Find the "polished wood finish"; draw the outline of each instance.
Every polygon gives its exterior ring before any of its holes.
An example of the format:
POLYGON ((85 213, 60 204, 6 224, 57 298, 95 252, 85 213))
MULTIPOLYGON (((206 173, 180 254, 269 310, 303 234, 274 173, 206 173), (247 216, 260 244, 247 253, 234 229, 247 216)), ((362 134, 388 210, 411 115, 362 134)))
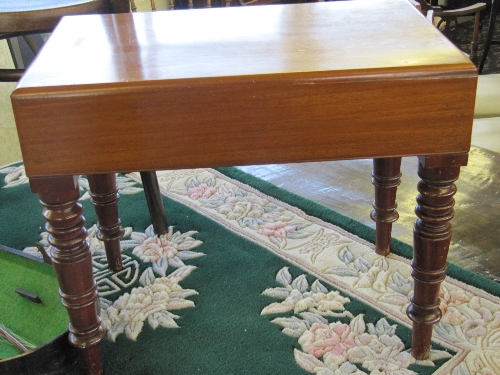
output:
POLYGON ((116 181, 116 174, 110 172, 109 174, 91 175, 87 175, 90 189, 91 201, 95 208, 98 219, 98 233, 97 235, 98 239, 104 242, 107 259, 109 268, 113 271, 119 271, 123 269, 121 255, 120 240, 124 234, 124 230, 121 225, 121 222, 118 216, 118 204, 119 196, 116 181))
POLYGON ((102 367, 98 349, 98 345, 105 333, 97 314, 98 300, 97 287, 92 275, 92 257, 86 237, 85 220, 82 215, 83 207, 78 202, 80 195, 78 183, 78 176, 63 176, 39 179, 35 178, 30 179, 31 190, 39 195, 40 201, 43 206, 43 215, 46 222, 45 229, 49 234, 47 239, 52 247, 51 253, 52 263, 57 275, 60 288, 61 301, 66 308, 70 317, 69 332, 69 340, 76 347, 81 349, 83 361, 87 374, 102 374, 102 367))
POLYGON ((402 17, 412 19, 394 33, 392 22, 381 23, 395 12, 375 1, 361 8, 355 3, 277 5, 268 7, 235 7, 187 12, 159 12, 110 16, 75 17, 63 21, 13 95, 13 100, 27 173, 31 176, 72 173, 105 173, 111 171, 187 168, 199 166, 259 164, 270 161, 289 162, 436 153, 468 151, 470 143, 471 122, 476 84, 475 67, 406 2, 398 1, 393 5, 402 17), (349 24, 338 30, 335 39, 326 31, 354 11, 366 22, 349 24), (49 127, 64 140, 47 154, 45 145, 53 140, 36 130, 49 127), (441 114, 440 138, 435 136, 434 116, 431 107, 441 114), (101 134, 92 142, 86 142, 81 133, 101 134), (286 118, 286 138, 276 122, 286 118), (317 120, 312 123, 304 113, 318 113, 317 120), (193 147, 185 153, 186 133, 193 147), (201 27, 206 30, 201 37, 192 31, 201 27), (120 117, 120 132, 114 128, 115 119, 120 117), (375 140, 373 134, 383 134, 383 139, 375 140), (135 32, 136 39, 131 41, 130 32, 135 32), (188 104, 190 117, 184 116, 188 104), (72 127, 62 120, 70 118, 72 127), (33 120, 33 113, 43 114, 33 120), (381 105, 380 99, 392 106, 381 105), (87 95, 89 85, 93 95, 87 95), (407 124, 401 126, 402 116, 407 124), (149 56, 143 63, 141 56, 149 56))
POLYGON ((500 40, 494 40, 493 37, 495 28, 496 20, 500 6, 500 0, 493 0, 488 28, 488 31, 485 42, 483 52, 479 66, 478 70, 481 75, 490 47, 493 45, 500 45, 500 40))
POLYGON ((409 318, 413 321, 412 354, 416 359, 426 359, 430 352, 430 342, 433 326, 441 319, 440 300, 439 296, 441 283, 446 278, 446 261, 451 238, 451 228, 450 221, 453 217, 455 202, 453 198, 456 192, 456 187, 454 183, 458 178, 461 166, 467 165, 468 154, 462 154, 419 157, 419 168, 418 173, 421 181, 418 185, 417 205, 415 211, 418 218, 414 228, 414 256, 412 262, 412 276, 414 280, 414 293, 407 311, 409 318))
MULTIPOLYGON (((469 151, 477 76, 475 66, 405 0, 370 2, 335 2, 151 13, 80 17, 62 21, 12 95, 13 104, 27 175, 42 186, 55 175, 102 174, 134 170, 149 171, 163 169, 367 158, 397 158, 410 155, 429 155, 429 161, 444 160, 441 166, 426 165, 425 169, 453 167, 453 159, 445 155, 465 153, 469 151), (403 24, 390 21, 395 13, 406 20, 403 24), (357 22, 346 22, 354 13, 357 22)), ((440 247, 441 241, 416 241, 415 254, 431 255, 424 246, 440 247)), ((424 277, 423 287, 415 290, 415 301, 425 300, 428 288, 433 289, 432 282, 424 277)), ((374 172, 378 186, 386 175, 394 182, 394 167, 374 172)), ((416 321, 415 342, 429 342, 431 332, 419 329, 416 321)), ((439 211, 441 199, 427 199, 428 210, 439 211)), ((429 320, 426 310, 413 313, 417 320, 429 320)), ((419 347, 414 355, 421 358, 429 348, 419 347)))
POLYGON ((397 212, 396 193, 401 181, 401 156, 394 158, 389 158, 373 159, 372 182, 375 188, 375 198, 373 204, 373 210, 370 216, 376 223, 376 254, 385 255, 389 254, 392 228, 392 223, 396 221, 399 217, 397 212))

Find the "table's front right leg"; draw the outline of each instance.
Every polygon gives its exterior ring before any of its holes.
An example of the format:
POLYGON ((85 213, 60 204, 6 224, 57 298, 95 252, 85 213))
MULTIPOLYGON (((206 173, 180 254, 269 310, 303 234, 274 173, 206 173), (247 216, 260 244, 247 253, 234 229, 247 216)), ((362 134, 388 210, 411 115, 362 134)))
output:
POLYGON ((450 222, 454 214, 454 196, 456 192, 455 182, 458 178, 461 166, 467 165, 467 153, 461 154, 437 155, 419 157, 419 166, 418 173, 421 179, 418 185, 417 205, 415 211, 418 218, 414 227, 414 254, 412 262, 412 276, 414 280, 414 293, 407 311, 408 316, 413 322, 412 355, 417 359, 425 359, 430 355, 431 338, 434 325, 440 320, 441 316, 439 295, 441 284, 446 275, 446 261, 451 239, 451 227, 450 222))
POLYGON ((48 241, 53 247, 51 251, 51 257, 58 279, 62 304, 66 307, 70 320, 69 328, 70 332, 69 338, 72 344, 81 350, 85 370, 87 375, 95 375, 102 374, 102 366, 99 348, 99 343, 105 334, 97 311, 98 299, 96 284, 93 277, 92 266, 92 258, 87 238, 83 208, 78 202, 80 195, 77 176, 60 176, 62 177, 30 178, 31 190, 39 195, 40 201, 43 206, 43 215, 46 222, 45 229, 49 233, 48 241))

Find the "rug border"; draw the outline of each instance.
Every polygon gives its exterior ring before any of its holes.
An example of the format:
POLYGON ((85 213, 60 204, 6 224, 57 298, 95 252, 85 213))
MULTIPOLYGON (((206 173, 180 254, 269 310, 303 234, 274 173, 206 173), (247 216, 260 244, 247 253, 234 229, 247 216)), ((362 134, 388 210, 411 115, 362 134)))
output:
MULTIPOLYGON (((337 212, 332 209, 303 197, 261 179, 245 172, 235 167, 223 167, 214 169, 231 178, 244 183, 274 198, 296 207, 303 211, 308 215, 313 216, 337 226, 373 244, 375 241, 375 229, 337 212)), ((459 281, 483 290, 497 297, 500 297, 500 284, 484 276, 463 268, 453 263, 448 261, 447 276, 451 277, 459 281)), ((391 251, 395 254, 407 259, 413 259, 413 247, 399 240, 392 238, 391 243, 391 251)))

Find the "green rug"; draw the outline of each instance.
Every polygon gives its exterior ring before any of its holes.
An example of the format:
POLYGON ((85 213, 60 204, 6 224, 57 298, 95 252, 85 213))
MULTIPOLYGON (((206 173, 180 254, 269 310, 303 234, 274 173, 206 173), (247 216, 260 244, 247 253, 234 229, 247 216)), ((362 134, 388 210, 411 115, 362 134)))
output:
MULTIPOLYGON (((153 235, 138 174, 120 176, 120 217, 127 230, 122 242, 124 270, 115 274, 108 271, 101 244, 95 237, 95 215, 88 199, 88 181, 81 179, 82 197, 94 261, 94 271, 101 297, 101 317, 108 333, 101 346, 106 374, 312 374, 329 375, 352 374, 418 374, 487 375, 500 374, 500 305, 498 285, 452 265, 442 288, 443 319, 434 330, 431 358, 416 362, 409 353, 411 326, 405 312, 413 286, 408 258, 412 249, 394 240, 395 253, 385 258, 375 254, 371 242, 373 231, 326 208, 284 191, 233 168, 216 170, 200 169, 158 172, 171 232, 159 239, 153 235)), ((47 246, 36 196, 30 194, 22 165, 15 164, 0 169, 6 181, 0 189, 0 243, 36 254, 35 241, 47 246)), ((80 374, 80 368, 76 365, 66 374, 80 374)))

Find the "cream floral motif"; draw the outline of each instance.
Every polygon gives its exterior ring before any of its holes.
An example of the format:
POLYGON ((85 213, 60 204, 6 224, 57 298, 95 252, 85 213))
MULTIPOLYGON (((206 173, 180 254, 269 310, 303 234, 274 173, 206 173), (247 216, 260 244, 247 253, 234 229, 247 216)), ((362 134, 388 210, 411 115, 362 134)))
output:
POLYGON ((304 230, 310 223, 294 221, 295 216, 266 199, 261 198, 236 187, 222 186, 217 186, 217 179, 213 178, 201 179, 197 177, 192 177, 187 182, 185 186, 185 194, 192 200, 198 201, 201 206, 215 211, 219 214, 223 216, 228 220, 237 222, 240 228, 248 228, 268 238, 270 242, 282 248, 286 247, 287 239, 297 239, 309 237, 312 233, 304 230))
POLYGON ((114 303, 103 298, 100 299, 101 305, 101 317, 103 326, 107 331, 107 337, 114 342, 117 336, 122 333, 132 340, 136 340, 143 327, 145 321, 147 320, 150 326, 155 329, 160 326, 167 328, 179 328, 175 320, 180 317, 169 312, 189 307, 194 307, 194 303, 186 298, 192 295, 198 294, 195 290, 182 288, 178 283, 189 275, 195 267, 184 266, 167 276, 156 278, 152 281, 148 278, 141 278, 142 287, 134 288, 131 293, 126 293, 118 298, 114 303))
POLYGON ((174 231, 173 227, 169 227, 167 233, 156 237, 152 224, 143 232, 132 232, 128 241, 121 241, 124 248, 133 248, 132 253, 138 257, 144 262, 152 264, 141 275, 139 281, 142 287, 136 288, 120 297, 114 303, 101 297, 101 317, 109 339, 114 341, 118 335, 125 333, 128 338, 135 340, 142 329, 146 319, 150 326, 155 329, 159 326, 167 328, 179 328, 175 320, 180 317, 173 314, 169 311, 190 307, 194 307, 194 303, 186 298, 192 295, 198 294, 195 290, 182 288, 179 283, 193 272, 197 267, 185 265, 184 261, 205 255, 191 250, 201 245, 202 241, 196 240, 192 237, 197 231, 191 231, 184 233, 174 231), (178 268, 171 273, 167 275, 168 266, 178 268))
POLYGON ((347 246, 338 253, 339 260, 346 266, 338 267, 333 267, 325 270, 325 273, 329 273, 341 276, 353 276, 359 278, 355 285, 356 288, 371 288, 383 293, 387 292, 387 280, 389 276, 388 269, 388 263, 386 257, 380 257, 374 260, 373 263, 369 260, 362 256, 358 257, 351 252, 347 246))
POLYGON ((174 232, 171 226, 166 234, 159 236, 155 236, 152 225, 146 229, 145 233, 131 233, 131 239, 137 244, 131 252, 145 262, 156 263, 163 259, 167 261, 169 266, 178 267, 185 266, 183 261, 199 257, 205 255, 202 253, 189 251, 201 245, 203 242, 190 237, 198 232, 192 231, 181 234, 180 232, 174 232))
POLYGON ((218 191, 213 187, 207 185, 207 184, 203 183, 198 186, 194 187, 188 189, 188 193, 191 199, 201 199, 199 198, 208 199, 218 191))
POLYGON ((29 181, 25 173, 24 165, 22 164, 17 166, 15 165, 5 167, 0 170, 0 174, 7 174, 4 178, 5 183, 4 187, 14 187, 23 184, 27 184, 29 181))
MULTIPOLYGON (((467 365, 458 367, 453 370, 452 375, 471 375, 475 373, 500 373, 500 364, 496 359, 496 350, 500 349, 500 311, 498 311, 498 304, 492 304, 472 294, 448 284, 443 283, 440 294, 440 308, 443 315, 440 322, 435 328, 435 333, 447 341, 458 343, 472 351, 466 360, 467 365), (481 353, 482 360, 477 361, 477 352, 481 353)), ((387 285, 387 293, 377 300, 381 302, 401 306, 401 312, 406 311, 413 288, 413 280, 403 278, 400 273, 396 272, 389 276, 383 275, 381 285, 387 285)), ((380 277, 386 268, 380 264, 378 260, 373 264, 361 258, 354 259, 347 251, 338 255, 343 263, 350 266, 351 271, 358 274, 359 281, 355 287, 368 285, 377 290, 385 290, 377 285, 375 277, 367 277, 371 274, 380 277), (374 283, 366 283, 366 279, 371 279, 374 283)), ((329 271, 337 272, 341 275, 348 273, 344 268, 329 271)))
MULTIPOLYGON (((93 259, 93 271, 100 297, 101 319, 109 339, 115 341, 118 336, 123 333, 131 340, 136 340, 142 329, 146 320, 151 327, 155 329, 160 326, 167 328, 179 328, 175 320, 181 317, 173 314, 170 311, 194 307, 194 303, 186 298, 199 293, 195 290, 183 288, 178 284, 192 273, 197 267, 186 265, 183 261, 199 257, 205 254, 189 251, 201 245, 202 241, 196 240, 192 237, 197 231, 190 231, 185 233, 175 232, 172 226, 164 236, 156 237, 152 225, 147 228, 144 233, 132 231, 131 227, 125 228, 125 237, 131 236, 129 240, 121 240, 123 271, 111 272, 108 267, 103 243, 97 238, 98 228, 94 225, 88 231, 88 240, 93 259), (122 251, 133 249, 131 253, 151 265, 145 269, 139 277, 140 267, 139 263, 134 257, 122 251), (123 294, 123 290, 138 283, 141 287, 135 287, 128 293, 123 294), (103 297, 116 294, 120 295, 114 302, 103 297), (168 273, 169 266, 175 268, 173 272, 168 273)), ((50 245, 47 240, 48 233, 43 231, 40 244, 50 253, 50 245)), ((33 255, 41 256, 37 247, 31 247, 23 250, 33 255)))
POLYGON ((348 298, 341 296, 338 291, 329 291, 317 280, 309 287, 305 274, 300 276, 294 280, 289 272, 287 266, 278 272, 276 279, 283 287, 266 289, 262 294, 271 297, 283 299, 281 303, 273 303, 267 306, 262 310, 261 314, 270 314, 281 313, 293 310, 295 314, 307 311, 319 314, 323 316, 327 315, 334 316, 348 316, 353 317, 351 313, 345 310, 344 306, 349 300, 348 298), (342 313, 335 313, 332 311, 342 311, 342 313))
POLYGON ((290 245, 286 250, 296 250, 300 254, 308 255, 311 263, 315 264, 318 257, 326 250, 330 248, 337 248, 341 251, 348 249, 353 244, 352 240, 340 235, 336 233, 325 233, 325 229, 321 228, 316 233, 308 242, 302 243, 296 246, 290 245))

